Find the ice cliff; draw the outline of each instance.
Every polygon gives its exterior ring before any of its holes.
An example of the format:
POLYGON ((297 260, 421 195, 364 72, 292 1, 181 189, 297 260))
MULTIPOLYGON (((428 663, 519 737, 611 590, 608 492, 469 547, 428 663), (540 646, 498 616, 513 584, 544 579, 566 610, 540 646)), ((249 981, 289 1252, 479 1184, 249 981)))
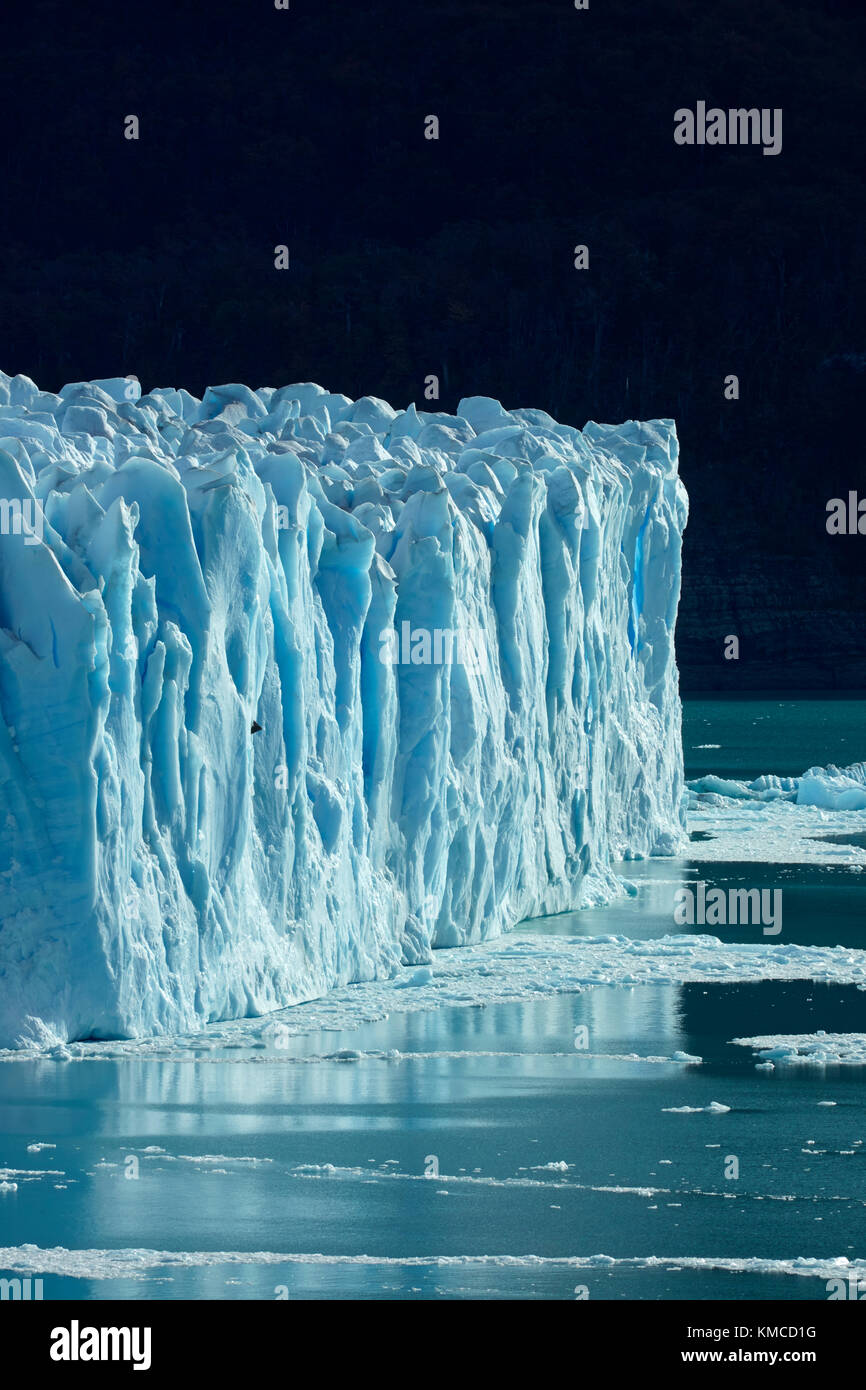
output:
POLYGON ((680 843, 684 797, 674 630, 686 509, 672 421, 565 427, 540 410, 506 410, 489 398, 463 399, 456 415, 395 409, 373 396, 354 401, 311 384, 254 390, 235 384, 209 388, 202 399, 169 387, 142 395, 134 377, 71 384, 54 394, 0 372, 0 1044, 195 1030, 209 1020, 258 1014, 427 959, 431 949, 491 938, 527 915, 564 910, 613 890, 612 859, 670 852, 680 843))

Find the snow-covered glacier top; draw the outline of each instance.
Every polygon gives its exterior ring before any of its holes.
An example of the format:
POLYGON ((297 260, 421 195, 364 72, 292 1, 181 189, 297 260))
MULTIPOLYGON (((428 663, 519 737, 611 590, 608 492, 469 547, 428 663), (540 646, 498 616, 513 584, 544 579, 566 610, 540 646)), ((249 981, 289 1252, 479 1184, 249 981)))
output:
POLYGON ((673 851, 681 844, 684 807, 679 701, 673 642, 686 505, 672 421, 570 427, 535 409, 506 410, 492 398, 465 398, 453 415, 332 394, 311 383, 255 390, 236 384, 209 388, 201 401, 181 388, 142 392, 135 377, 70 384, 55 394, 0 375, 0 1043, 140 1036, 260 1013, 428 960, 431 948, 483 941, 529 915, 564 910, 614 891, 613 860, 673 851))

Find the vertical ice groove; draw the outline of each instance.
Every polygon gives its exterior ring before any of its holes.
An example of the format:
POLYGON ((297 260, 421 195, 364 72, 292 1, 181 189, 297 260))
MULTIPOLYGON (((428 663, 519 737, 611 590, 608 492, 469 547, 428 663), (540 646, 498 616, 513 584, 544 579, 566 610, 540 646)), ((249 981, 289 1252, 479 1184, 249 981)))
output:
POLYGON ((527 915, 560 911, 615 893, 614 858, 673 852, 682 841, 684 795, 674 631, 686 506, 673 421, 565 427, 540 410, 509 410, 484 396, 463 399, 454 413, 394 409, 374 396, 355 401, 310 383, 254 390, 238 383, 210 387, 202 400, 170 386, 143 395, 135 378, 72 383, 55 396, 0 374, 0 779, 0 1045, 195 1029, 209 1020, 266 1011, 430 959, 431 949, 494 937, 527 915))

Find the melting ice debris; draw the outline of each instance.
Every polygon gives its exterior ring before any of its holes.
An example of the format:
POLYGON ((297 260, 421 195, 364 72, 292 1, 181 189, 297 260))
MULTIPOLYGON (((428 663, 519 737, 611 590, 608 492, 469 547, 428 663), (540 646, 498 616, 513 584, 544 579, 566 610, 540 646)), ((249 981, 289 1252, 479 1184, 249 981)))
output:
POLYGON ((707 861, 735 860, 844 866, 853 874, 866 871, 866 763, 859 762, 841 770, 833 766, 811 769, 799 777, 762 776, 750 782, 707 776, 688 782, 690 828, 702 835, 690 845, 690 858, 707 861))
POLYGON ((512 1269, 573 1269, 615 1267, 642 1269, 680 1268, 701 1271, 778 1275, 856 1281, 866 1279, 866 1261, 841 1256, 813 1257, 795 1256, 790 1258, 681 1256, 535 1255, 473 1254, 388 1256, 384 1255, 261 1251, 165 1251, 145 1248, 93 1249, 42 1248, 32 1244, 0 1248, 0 1261, 4 1270, 25 1274, 51 1274, 59 1277, 98 1280, 147 1278, 154 1269, 189 1269, 239 1265, 248 1267, 282 1265, 341 1267, 512 1269))
POLYGON ((431 966, 421 966, 414 970, 406 977, 398 980, 396 987, 400 988, 413 987, 429 984, 433 978, 433 972, 431 966))
MULTIPOLYGON (((781 777, 774 775, 764 775, 747 782, 710 775, 689 781, 688 786, 692 808, 718 804, 730 799, 761 802, 788 801, 800 806, 811 806, 833 811, 866 811, 866 762, 859 762, 842 769, 830 764, 827 768, 813 767, 799 777, 781 777)), ((707 748, 718 745, 700 745, 707 748)))
MULTIPOLYGON (((820 1030, 812 1034, 782 1034, 733 1039, 731 1044, 750 1048, 755 1056, 760 1057, 764 1063, 780 1063, 819 1066, 832 1065, 866 1066, 866 1033, 830 1033, 820 1030)), ((818 1102, 818 1104, 835 1104, 835 1102, 818 1102)))
POLYGON ((675 1107, 664 1107, 661 1113, 684 1114, 691 1114, 704 1113, 719 1114, 728 1113, 732 1107, 712 1100, 707 1106, 694 1107, 686 1105, 675 1107))
MULTIPOLYGON (((623 936, 575 937, 520 934, 520 930, 502 940, 463 947, 453 969, 438 970, 430 984, 400 990, 395 979, 379 979, 335 990, 308 1003, 290 1006, 277 1018, 248 1018, 211 1024, 205 1032, 171 1037, 72 1043, 67 1050, 72 1061, 97 1061, 134 1056, 202 1063, 209 1061, 307 1064, 317 1058, 292 1051, 294 1037, 357 1029, 359 1022, 383 1021, 392 1015, 454 1007, 472 1008, 624 986, 664 986, 724 981, 726 985, 769 980, 809 980, 826 984, 849 984, 866 992, 866 951, 844 947, 781 946, 764 943, 730 945, 712 937, 680 935, 644 941, 629 940, 623 936)), ((0 1064, 16 1064, 32 1058, 32 1049, 1 1049, 0 1064)), ((685 1056, 637 1058, 641 1063, 672 1061, 682 1065, 699 1064, 701 1058, 685 1056)), ((576 1061, 594 1054, 570 1050, 576 1061)), ((615 1062, 618 1057, 600 1053, 595 1055, 615 1062)))
POLYGON ((354 401, 310 383, 254 390, 238 383, 209 388, 202 399, 168 386, 143 395, 135 377, 74 383, 55 394, 0 373, 0 498, 38 505, 41 525, 0 536, 0 1045, 53 1045, 63 1061, 68 1041, 198 1030, 206 1021, 265 1013, 352 981, 380 979, 429 962, 431 948, 486 940, 527 916, 560 911, 616 891, 611 859, 674 852, 682 842, 683 792, 679 702, 673 643, 686 498, 677 476, 677 437, 671 420, 569 428, 540 410, 507 410, 485 397, 462 400, 455 415, 395 409, 373 396, 354 401), (476 659, 461 661, 436 635, 472 633, 476 659))

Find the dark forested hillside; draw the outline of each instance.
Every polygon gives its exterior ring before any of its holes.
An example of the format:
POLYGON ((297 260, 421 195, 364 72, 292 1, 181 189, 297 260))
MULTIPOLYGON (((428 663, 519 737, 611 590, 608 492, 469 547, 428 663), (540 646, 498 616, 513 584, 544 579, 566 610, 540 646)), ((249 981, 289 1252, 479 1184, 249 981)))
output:
POLYGON ((101 8, 38 0, 3 32, 7 64, 0 96, 0 366, 55 390, 63 381, 135 372, 147 386, 317 380, 330 389, 447 410, 469 393, 545 408, 566 422, 672 415, 680 428, 683 476, 691 497, 679 646, 684 688, 865 686, 866 536, 827 534, 827 500, 866 488, 860 422, 866 372, 866 289, 863 260, 866 13, 862 6, 789 0, 593 1, 581 12, 568 0, 447 0, 423 4, 274 1, 101 8), (767 157, 759 146, 685 147, 674 143, 674 112, 703 100, 708 106, 782 108, 783 150, 767 157), (726 635, 740 636, 740 661, 723 660, 726 635), (440 402, 424 401, 424 381, 439 377, 440 402), (276 245, 289 246, 290 269, 275 270, 276 245), (425 139, 425 116, 439 117, 439 140, 425 139), (588 269, 574 269, 575 245, 588 247, 588 269), (124 138, 127 115, 139 117, 139 139, 124 138), (725 399, 725 377, 738 376, 739 399, 725 399))

